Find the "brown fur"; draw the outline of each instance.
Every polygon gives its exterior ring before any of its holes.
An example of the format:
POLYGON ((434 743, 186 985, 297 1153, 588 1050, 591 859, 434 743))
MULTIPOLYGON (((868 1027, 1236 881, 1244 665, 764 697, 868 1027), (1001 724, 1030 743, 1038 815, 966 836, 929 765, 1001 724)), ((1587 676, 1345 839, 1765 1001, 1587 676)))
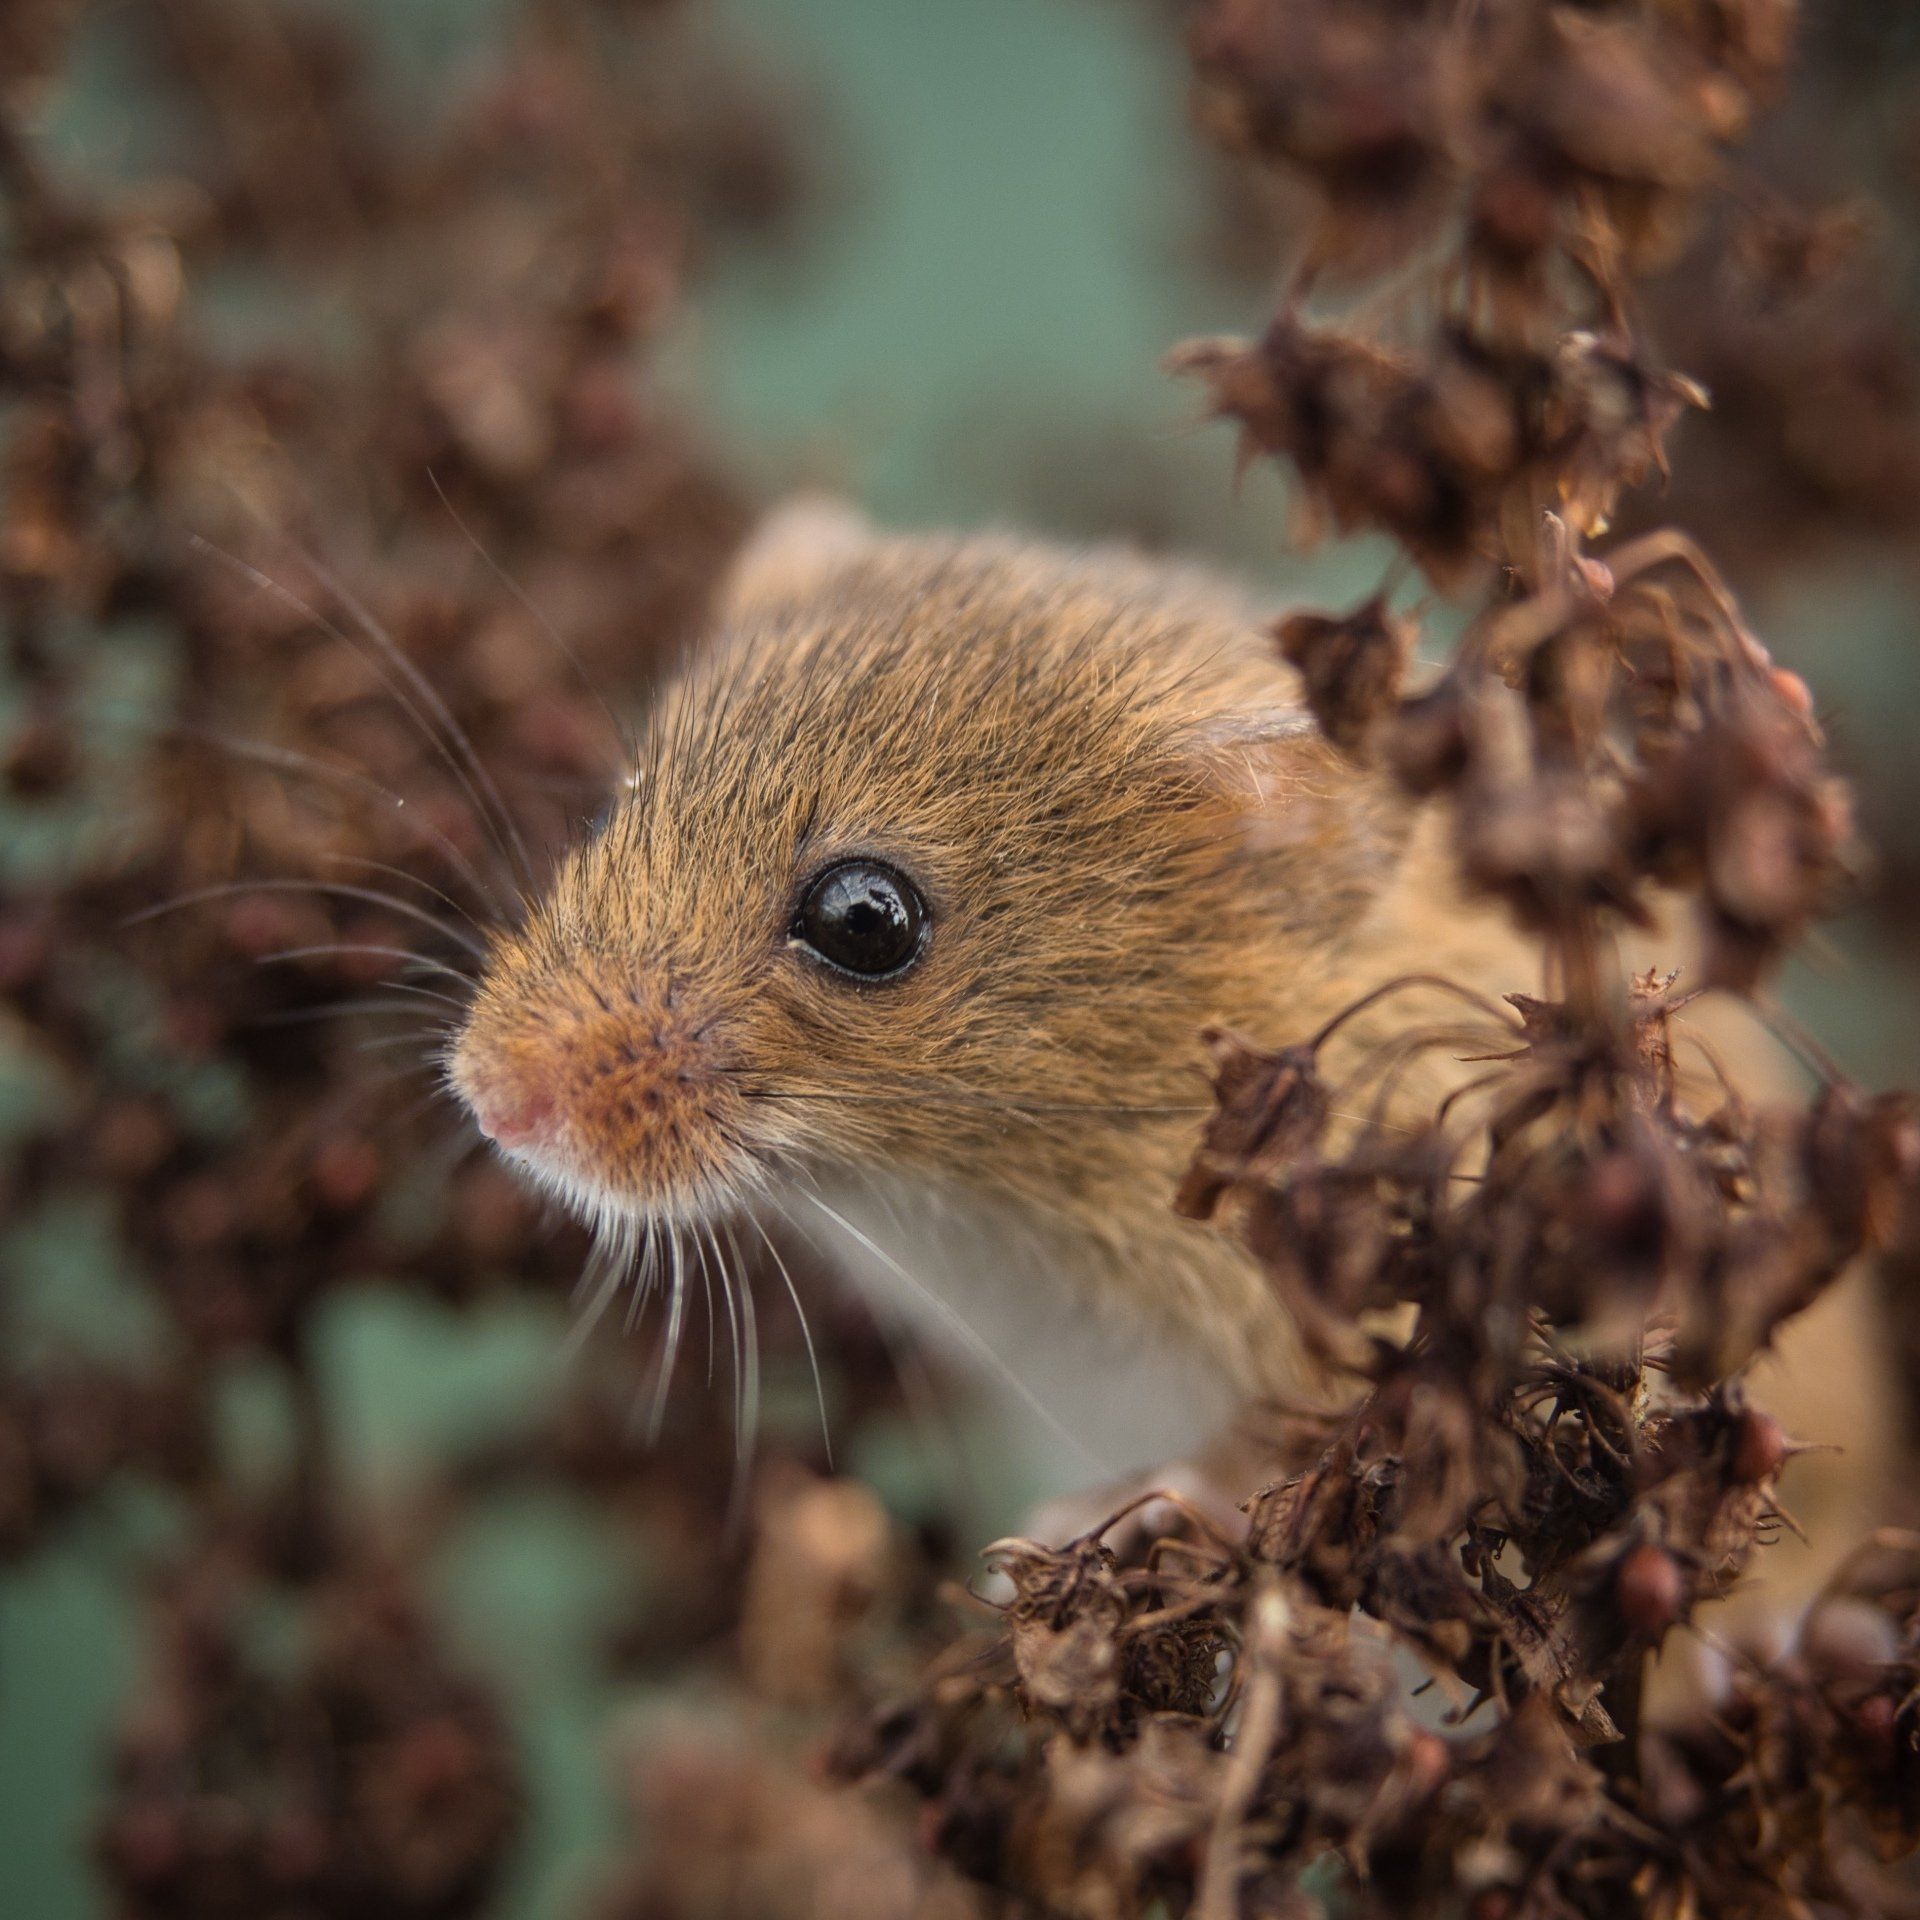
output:
MULTIPOLYGON (((1116 553, 1074 557, 1002 539, 879 541, 811 508, 763 542, 735 580, 717 638, 661 700, 630 793, 603 832, 574 851, 525 928, 500 940, 451 1064, 460 1090, 497 1111, 550 1116, 564 1131, 539 1164, 583 1205, 687 1217, 747 1195, 790 1168, 884 1172, 995 1203, 1071 1254, 1060 1266, 1094 1309, 1138 1323, 1152 1339, 1197 1345, 1245 1393, 1292 1384, 1292 1346, 1271 1297, 1228 1237, 1176 1219, 1168 1202, 1206 1103, 1199 1028, 1222 1020, 1269 1044, 1296 1039, 1359 992, 1412 966, 1457 974, 1494 990, 1537 988, 1532 957, 1499 923, 1456 898, 1438 831, 1322 744, 1300 716, 1292 681, 1244 609, 1212 582, 1116 553), (823 863, 852 853, 884 857, 915 877, 934 914, 924 958, 901 979, 864 985, 833 974, 786 937, 798 893, 823 863)), ((1858 1312, 1819 1371, 1868 1365, 1858 1312)))

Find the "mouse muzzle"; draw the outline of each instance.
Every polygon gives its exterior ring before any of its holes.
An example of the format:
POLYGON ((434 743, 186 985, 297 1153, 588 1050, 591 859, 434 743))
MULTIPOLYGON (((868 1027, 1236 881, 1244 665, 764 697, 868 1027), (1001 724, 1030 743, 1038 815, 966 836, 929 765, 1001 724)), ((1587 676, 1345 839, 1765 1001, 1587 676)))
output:
POLYGON ((448 1056, 448 1078, 483 1133, 552 1191, 581 1210, 655 1215, 697 1207, 739 1175, 738 1092, 731 1084, 721 1021, 684 988, 582 969, 533 987, 503 984, 497 973, 483 987, 448 1056))

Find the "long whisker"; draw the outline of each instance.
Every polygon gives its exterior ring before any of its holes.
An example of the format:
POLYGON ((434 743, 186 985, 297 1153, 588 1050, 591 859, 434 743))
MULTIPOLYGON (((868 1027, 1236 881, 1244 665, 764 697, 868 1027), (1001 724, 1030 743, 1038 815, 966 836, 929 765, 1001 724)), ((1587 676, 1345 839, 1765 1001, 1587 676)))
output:
POLYGON ((384 992, 403 993, 439 1002, 463 1014, 468 1010, 469 1002, 463 997, 449 994, 436 988, 400 980, 384 980, 380 989, 384 992))
POLYGON ((649 1443, 657 1443, 663 1427, 669 1387, 675 1370, 683 1334, 688 1290, 685 1275, 677 1259, 672 1272, 666 1331, 663 1340, 657 1380, 648 1422, 649 1443))
MULTIPOLYGON (((593 1215, 593 1240, 607 1252, 607 1258, 618 1278, 613 1297, 627 1290, 634 1273, 634 1228, 623 1213, 616 1213, 604 1206, 593 1215)), ((645 1306, 645 1302, 637 1302, 627 1310, 631 1320, 637 1306, 645 1306)))
POLYGON ((734 1331, 734 1399, 735 1437, 733 1469, 726 1518, 727 1533, 735 1536, 743 1530, 747 1516, 759 1406, 759 1354, 753 1297, 746 1273, 728 1268, 712 1223, 701 1221, 700 1232, 711 1247, 721 1288, 728 1301, 730 1322, 734 1331))
POLYGON ((425 878, 395 864, 362 855, 324 851, 320 857, 333 862, 352 865, 389 876, 399 881, 418 887, 460 916, 475 933, 485 938, 490 932, 488 926, 477 918, 468 907, 425 878))
POLYGON ((953 1106, 1008 1114, 1021 1119, 1063 1114, 1159 1116, 1201 1114, 1214 1110, 1211 1102, 1171 1103, 1112 1103, 1037 1101, 972 1093, 963 1088, 934 1085, 926 1087, 904 1087, 897 1092, 846 1093, 795 1089, 740 1089, 741 1097, 747 1100, 799 1104, 897 1104, 903 1098, 936 1098, 953 1106))
POLYGON ((719 1259, 719 1238, 723 1235, 732 1258, 734 1275, 740 1298, 746 1359, 744 1395, 745 1409, 744 1429, 737 1442, 740 1459, 744 1462, 753 1457, 757 1440, 761 1399, 761 1358, 757 1322, 757 1311, 750 1270, 741 1255, 739 1244, 727 1223, 723 1220, 715 1222, 710 1230, 719 1259))
POLYGON ((485 1140, 475 1127, 451 1129, 444 1141, 428 1153, 420 1169, 428 1186, 433 1187, 449 1177, 459 1165, 485 1145, 485 1140))
POLYGON ((354 1043, 354 1051, 366 1053, 389 1052, 404 1046, 435 1047, 431 1060, 422 1063, 439 1066, 439 1048, 444 1047, 448 1030, 440 1026, 428 1026, 403 1033, 374 1036, 354 1043))
POLYGON ((191 890, 126 916, 122 927, 136 926, 197 904, 259 892, 315 894, 322 897, 351 899, 375 905, 424 926, 457 945, 475 959, 485 962, 487 947, 471 936, 460 932, 427 909, 380 890, 347 883, 315 880, 270 878, 222 883, 191 890))
POLYGON ((621 1264, 612 1254, 606 1242, 596 1239, 573 1292, 576 1304, 586 1295, 586 1308, 578 1314, 561 1347, 563 1359, 570 1364, 584 1348, 622 1284, 624 1276, 621 1264))
POLYGON ((461 754, 504 831, 527 886, 534 885, 533 869, 526 843, 491 774, 468 735, 433 684, 400 647, 391 632, 315 554, 301 554, 302 559, 352 615, 375 646, 438 722, 442 737, 461 754))
POLYGON ((705 1385, 711 1391, 715 1374, 718 1339, 717 1308, 710 1276, 702 1263, 700 1273, 707 1328, 707 1342, 705 1362, 705 1385))
MULTIPOLYGON (((663 1265, 663 1283, 669 1287, 671 1300, 684 1302, 690 1293, 690 1276, 678 1227, 672 1221, 664 1224, 669 1258, 663 1265)), ((711 1329, 712 1304, 710 1291, 706 1295, 710 1327, 707 1380, 710 1386, 712 1375, 712 1352, 711 1329)), ((660 1390, 664 1394, 664 1383, 660 1390)))
MULTIPOLYGON (((314 1023, 355 1013, 390 1016, 402 1013, 418 1016, 422 1011, 412 1000, 379 1000, 361 997, 349 997, 251 1019, 245 1025, 255 1028, 275 1028, 314 1023)), ((453 996, 399 981, 386 981, 382 990, 409 992, 463 1012, 466 1004, 453 996)))
POLYGON ((442 855, 461 882, 471 888, 497 922, 507 918, 498 898, 466 854, 443 829, 417 812, 407 813, 408 799, 357 768, 341 765, 304 752, 267 743, 244 740, 213 729, 176 721, 160 731, 218 749, 233 757, 383 801, 404 816, 404 824, 422 843, 442 855))
POLYGON ((1062 1442, 1091 1467, 1097 1464, 1085 1447, 1031 1389, 1015 1375, 987 1341, 947 1302, 808 1186, 798 1186, 794 1191, 881 1263, 931 1309, 982 1362, 1001 1378, 1062 1442))
MULTIPOLYGON (((743 1358, 738 1304, 727 1272, 722 1266, 713 1275, 719 1297, 726 1311, 732 1364, 732 1394, 737 1457, 741 1417, 743 1378, 743 1358)), ((693 1250, 704 1280, 710 1272, 706 1240, 696 1222, 692 1240, 693 1250)))
POLYGON ((717 1308, 711 1279, 704 1256, 696 1241, 685 1241, 677 1224, 673 1227, 674 1275, 676 1289, 684 1295, 689 1295, 696 1270, 700 1281, 708 1323, 708 1341, 705 1385, 711 1390, 714 1377, 717 1308))
MULTIPOLYGON (((419 683, 431 704, 444 712, 444 704, 387 635, 375 626, 368 626, 374 642, 373 652, 356 642, 353 636, 289 589, 249 563, 196 534, 189 537, 192 544, 289 609, 295 611, 338 642, 369 659, 398 706, 419 729, 424 740, 447 767, 508 862, 518 851, 524 883, 531 884, 531 870, 523 844, 482 766, 477 781, 453 746, 407 693, 406 676, 419 683), (404 680, 398 686, 381 667, 382 658, 389 653, 398 664, 404 680)), ((338 585, 322 574, 323 582, 358 616, 359 610, 338 585)), ((470 756, 473 749, 455 725, 452 734, 470 756)))
POLYGON ((635 745, 630 727, 623 724, 577 654, 514 576, 490 553, 451 502, 432 467, 427 468, 428 480, 446 513, 477 556, 515 600, 575 674, 582 687, 597 704, 628 760, 634 757, 635 745))
POLYGON ((755 1213, 750 1210, 744 1216, 762 1241, 783 1283, 798 1320, 811 1373, 820 1421, 825 1461, 830 1471, 834 1463, 833 1448, 822 1374, 810 1324, 794 1280, 780 1250, 755 1213))
POLYGON ((630 1296, 623 1322, 623 1334, 630 1337, 643 1321, 650 1302, 644 1272, 640 1270, 638 1237, 635 1224, 629 1217, 603 1207, 596 1216, 593 1229, 597 1238, 608 1248, 617 1268, 619 1279, 616 1292, 625 1291, 630 1296))
MULTIPOLYGON (((886 1104, 904 1093, 933 1096, 956 1107, 969 1106, 1022 1118, 1052 1114, 1129 1115, 1176 1115, 1211 1112, 1215 1103, 1208 1096, 1189 1101, 1124 1102, 1087 1102, 1060 1100, 1041 1094, 1008 1093, 978 1086, 950 1072, 938 1076, 893 1074, 880 1088, 854 1092, 799 1088, 741 1088, 742 1098, 803 1103, 886 1104)), ((1206 1086, 1202 1071, 1196 1063, 1189 1074, 1199 1095, 1206 1086)), ((749 1067, 731 1066, 719 1070, 744 1079, 755 1071, 749 1067)))
POLYGON ((385 957, 412 964, 470 987, 474 984, 469 977, 451 966, 407 949, 376 944, 354 943, 324 943, 315 945, 281 950, 257 957, 257 964, 269 964, 332 956, 385 957))
MULTIPOLYGON (((650 1262, 647 1256, 651 1248, 652 1226, 649 1220, 642 1243, 638 1263, 632 1270, 631 1295, 622 1331, 629 1337, 637 1330, 649 1303, 652 1291, 652 1274, 650 1262)), ((625 1229, 631 1235, 631 1226, 625 1229)))
MULTIPOLYGON (((914 1429, 928 1444, 929 1456, 945 1481, 954 1504, 966 1504, 973 1496, 964 1450, 921 1353, 914 1334, 901 1315, 880 1298, 866 1298, 863 1303, 892 1368, 914 1429)), ((791 1226, 817 1255, 830 1259, 834 1256, 805 1220, 783 1213, 783 1224, 791 1226)))
MULTIPOLYGON (((1149 1104, 1037 1102, 983 1095, 930 1082, 905 1084, 896 1092, 841 1093, 798 1089, 739 1089, 740 1099, 777 1104, 841 1103, 895 1105, 906 1099, 926 1106, 998 1113, 1037 1123, 1046 1116, 1197 1116, 1214 1112, 1213 1102, 1149 1104)), ((1334 1108, 1329 1111, 1334 1118, 1371 1122, 1376 1116, 1334 1108)), ((1413 1129, 1378 1120, 1385 1130, 1411 1133, 1413 1129)), ((747 1069, 722 1068, 718 1072, 743 1072, 747 1069)))
MULTIPOLYGON (((394 1086, 431 1067, 435 1063, 426 1059, 409 1059, 380 1070, 356 1076, 356 1090, 373 1090, 394 1086)), ((431 1104, 431 1099, 439 1097, 436 1091, 425 1104, 431 1104)))
MULTIPOLYGON (((447 1097, 447 1088, 436 1073, 435 1083, 424 1096, 386 1122, 390 1131, 406 1128, 447 1097)), ((429 1067, 437 1068, 438 1062, 422 1061, 393 1075, 395 1079, 406 1077, 407 1073, 429 1067)))

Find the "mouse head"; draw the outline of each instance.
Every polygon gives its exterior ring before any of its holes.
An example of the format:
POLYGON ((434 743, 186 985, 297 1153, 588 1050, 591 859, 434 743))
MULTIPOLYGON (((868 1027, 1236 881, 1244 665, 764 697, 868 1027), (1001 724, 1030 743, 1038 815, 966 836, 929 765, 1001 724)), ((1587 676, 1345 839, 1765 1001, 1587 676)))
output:
POLYGON ((904 1172, 929 1181, 1088 1194, 1128 1174, 1138 1133, 1201 1099, 1196 1033, 1207 1019, 1245 1003, 1247 968, 1313 978, 1365 905, 1395 839, 1366 782, 1317 742, 1256 628, 1204 589, 1120 555, 1073 559, 1005 541, 883 541, 814 508, 780 520, 743 561, 713 641, 660 699, 627 786, 603 826, 570 853, 525 924, 498 939, 449 1062, 451 1080, 485 1132, 539 1181, 589 1215, 690 1219, 742 1202, 793 1173, 904 1172))

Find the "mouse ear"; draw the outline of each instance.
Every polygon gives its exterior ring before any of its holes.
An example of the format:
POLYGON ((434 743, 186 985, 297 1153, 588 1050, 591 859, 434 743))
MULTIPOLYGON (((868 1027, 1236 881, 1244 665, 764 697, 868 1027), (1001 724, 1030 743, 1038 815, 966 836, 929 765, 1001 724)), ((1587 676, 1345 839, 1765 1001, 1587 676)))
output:
POLYGON ((1311 717, 1302 709, 1278 706, 1217 720, 1202 730, 1196 746, 1210 780, 1239 817, 1243 848, 1250 857, 1272 863, 1296 905, 1314 898, 1335 921, 1373 897, 1401 865, 1416 812, 1386 777, 1360 765, 1328 743, 1311 717))
POLYGON ((722 583, 717 604, 722 618, 732 620, 776 605, 801 599, 818 590, 830 576, 869 550, 876 539, 869 521, 849 502, 828 494, 801 494, 771 511, 748 537, 722 583))

